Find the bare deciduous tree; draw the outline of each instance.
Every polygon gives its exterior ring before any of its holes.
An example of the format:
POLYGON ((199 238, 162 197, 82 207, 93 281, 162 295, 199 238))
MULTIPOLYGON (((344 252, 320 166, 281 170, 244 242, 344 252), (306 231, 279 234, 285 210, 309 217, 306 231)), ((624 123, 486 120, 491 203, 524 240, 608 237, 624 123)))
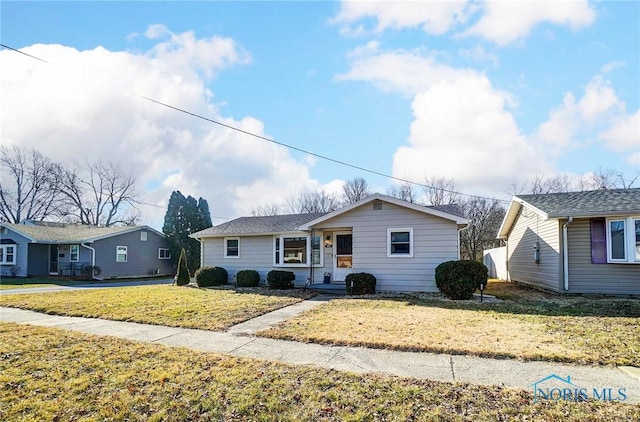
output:
POLYGON ((342 196, 344 204, 351 204, 363 199, 371 194, 368 183, 364 178, 359 177, 346 181, 343 187, 343 192, 342 196))
POLYGON ((461 248, 461 254, 464 259, 481 261, 483 256, 483 250, 497 246, 499 242, 496 238, 499 228, 505 214, 505 210, 498 201, 478 198, 473 198, 462 202, 461 207, 465 216, 469 221, 468 227, 462 231, 460 236, 461 248))
POLYGON ((287 211, 291 213, 315 213, 330 212, 339 208, 340 204, 338 200, 334 195, 330 195, 322 191, 318 191, 314 192, 308 192, 300 194, 297 196, 290 196, 285 205, 287 211))
POLYGON ((58 214, 60 194, 55 177, 54 163, 35 149, 30 150, 16 146, 11 147, 1 146, 0 151, 0 162, 2 177, 0 183, 0 218, 5 221, 13 223, 18 223, 24 220, 33 220, 40 221, 58 214))
POLYGON ((269 205, 265 205, 257 207, 252 208, 250 212, 252 216, 274 216, 280 214, 280 206, 277 204, 273 204, 269 205))
POLYGON ((393 185, 388 189, 387 194, 392 197, 412 203, 416 203, 418 198, 414 188, 413 183, 405 182, 399 185, 393 185))
POLYGON ((97 162, 80 166, 76 165, 70 169, 66 169, 60 166, 58 170, 60 188, 69 211, 64 219, 83 224, 101 226, 111 226, 120 224, 129 225, 135 224, 139 214, 136 205, 135 179, 132 173, 125 173, 117 164, 97 162))
POLYGON ((425 179, 425 185, 423 189, 425 194, 427 204, 435 206, 454 204, 458 203, 460 199, 458 194, 455 190, 455 183, 453 179, 439 178, 434 176, 425 179))

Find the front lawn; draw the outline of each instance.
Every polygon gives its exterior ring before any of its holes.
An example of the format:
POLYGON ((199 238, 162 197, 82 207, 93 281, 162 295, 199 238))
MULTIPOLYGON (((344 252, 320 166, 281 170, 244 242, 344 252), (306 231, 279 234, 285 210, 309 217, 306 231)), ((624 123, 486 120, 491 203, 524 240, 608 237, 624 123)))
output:
POLYGON ((41 420, 58 421, 81 420, 173 421, 247 420, 318 421, 404 420, 417 421, 561 420, 566 421, 640 420, 640 406, 614 402, 599 401, 579 402, 565 401, 533 403, 531 392, 504 388, 445 383, 377 375, 359 375, 307 366, 295 366, 191 351, 186 349, 139 343, 108 337, 99 337, 57 329, 0 323, 0 421, 41 420))
POLYGON ((298 290, 280 292, 262 291, 265 293, 238 292, 228 289, 203 289, 165 285, 125 287, 105 289, 92 289, 56 292, 44 294, 21 294, 0 296, 0 305, 33 310, 53 314, 97 318, 218 331, 280 308, 299 302, 313 294, 298 290))
POLYGON ((459 302, 442 300, 434 296, 424 295, 399 299, 367 299, 345 298, 332 301, 262 332, 257 335, 274 338, 328 344, 358 346, 399 350, 462 354, 499 358, 515 358, 527 360, 541 360, 587 364, 640 366, 640 338, 638 327, 640 312, 640 301, 636 299, 573 297, 563 297, 529 290, 507 283, 495 281, 489 284, 488 291, 511 299, 499 303, 459 302))
POLYGON ((0 290, 16 289, 40 287, 67 286, 71 286, 91 283, 86 281, 71 280, 54 278, 5 278, 0 279, 0 290))

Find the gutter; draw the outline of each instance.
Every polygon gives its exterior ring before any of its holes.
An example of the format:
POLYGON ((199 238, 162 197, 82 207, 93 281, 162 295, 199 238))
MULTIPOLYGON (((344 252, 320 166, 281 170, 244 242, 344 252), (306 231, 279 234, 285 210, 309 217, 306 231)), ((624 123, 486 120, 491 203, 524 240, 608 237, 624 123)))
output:
POLYGON ((93 272, 95 267, 95 262, 96 250, 92 247, 84 243, 81 243, 81 246, 88 249, 92 252, 92 257, 91 261, 92 269, 92 279, 98 280, 99 281, 103 280, 101 278, 95 277, 93 272))
POLYGON ((562 226, 563 234, 563 272, 564 290, 567 291, 569 290, 569 273, 568 250, 568 227, 573 221, 573 217, 568 217, 566 223, 562 226))

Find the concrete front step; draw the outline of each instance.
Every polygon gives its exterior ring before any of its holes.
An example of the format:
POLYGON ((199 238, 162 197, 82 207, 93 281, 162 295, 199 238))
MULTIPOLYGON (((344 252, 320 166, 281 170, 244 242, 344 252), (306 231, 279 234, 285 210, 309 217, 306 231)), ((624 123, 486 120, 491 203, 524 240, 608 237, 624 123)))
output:
POLYGON ((315 291, 329 294, 340 295, 346 295, 346 287, 344 283, 339 283, 333 282, 331 283, 320 283, 307 285, 306 288, 315 291))

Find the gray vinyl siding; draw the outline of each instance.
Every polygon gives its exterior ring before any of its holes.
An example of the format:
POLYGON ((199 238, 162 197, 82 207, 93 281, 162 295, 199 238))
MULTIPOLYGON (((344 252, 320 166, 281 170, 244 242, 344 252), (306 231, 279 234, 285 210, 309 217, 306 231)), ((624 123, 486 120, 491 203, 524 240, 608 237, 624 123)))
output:
POLYGON ((569 293, 615 294, 640 295, 640 264, 591 264, 591 231, 589 219, 576 219, 569 227, 568 237, 569 255, 569 293))
POLYGON ((2 239, 10 239, 16 243, 16 264, 4 264, 0 265, 0 274, 3 276, 7 276, 11 274, 10 270, 15 266, 19 267, 20 271, 18 272, 18 276, 23 277, 28 274, 28 239, 21 235, 7 228, 7 234, 2 234, 2 239))
MULTIPOLYGON (((353 229, 353 272, 369 272, 377 278, 376 291, 412 291, 437 292, 434 276, 436 266, 445 261, 458 259, 458 230, 455 222, 385 202, 382 202, 382 209, 374 210, 372 203, 368 203, 319 224, 316 229, 326 231, 344 229, 353 229), (413 257, 387 257, 387 231, 391 228, 413 228, 413 257)), ((331 267, 332 261, 325 256, 325 269, 331 267)))
POLYGON ((243 236, 239 238, 239 258, 224 257, 224 238, 204 238, 201 243, 203 263, 203 266, 221 267, 228 271, 229 278, 229 282, 232 282, 234 277, 239 270, 256 270, 260 275, 260 284, 266 284, 266 277, 268 272, 275 269, 281 270, 292 271, 296 275, 295 286, 304 286, 310 274, 310 267, 294 267, 274 266, 274 236, 270 235, 265 235, 261 236, 243 236))
POLYGON ((171 259, 159 259, 158 254, 159 248, 169 248, 168 243, 165 238, 152 231, 140 229, 132 232, 122 234, 99 240, 90 245, 96 250, 96 265, 102 269, 100 278, 148 276, 160 269, 160 274, 173 274, 175 270, 171 259), (127 262, 116 262, 116 246, 127 246, 127 262), (141 241, 140 231, 147 231, 147 241, 141 241))
POLYGON ((523 206, 508 237, 507 248, 507 264, 509 277, 511 281, 522 283, 557 292, 561 292, 562 278, 562 271, 560 237, 561 225, 557 219, 545 220, 538 214, 523 206), (540 262, 536 263, 534 257, 534 245, 539 241, 540 251, 540 262))

